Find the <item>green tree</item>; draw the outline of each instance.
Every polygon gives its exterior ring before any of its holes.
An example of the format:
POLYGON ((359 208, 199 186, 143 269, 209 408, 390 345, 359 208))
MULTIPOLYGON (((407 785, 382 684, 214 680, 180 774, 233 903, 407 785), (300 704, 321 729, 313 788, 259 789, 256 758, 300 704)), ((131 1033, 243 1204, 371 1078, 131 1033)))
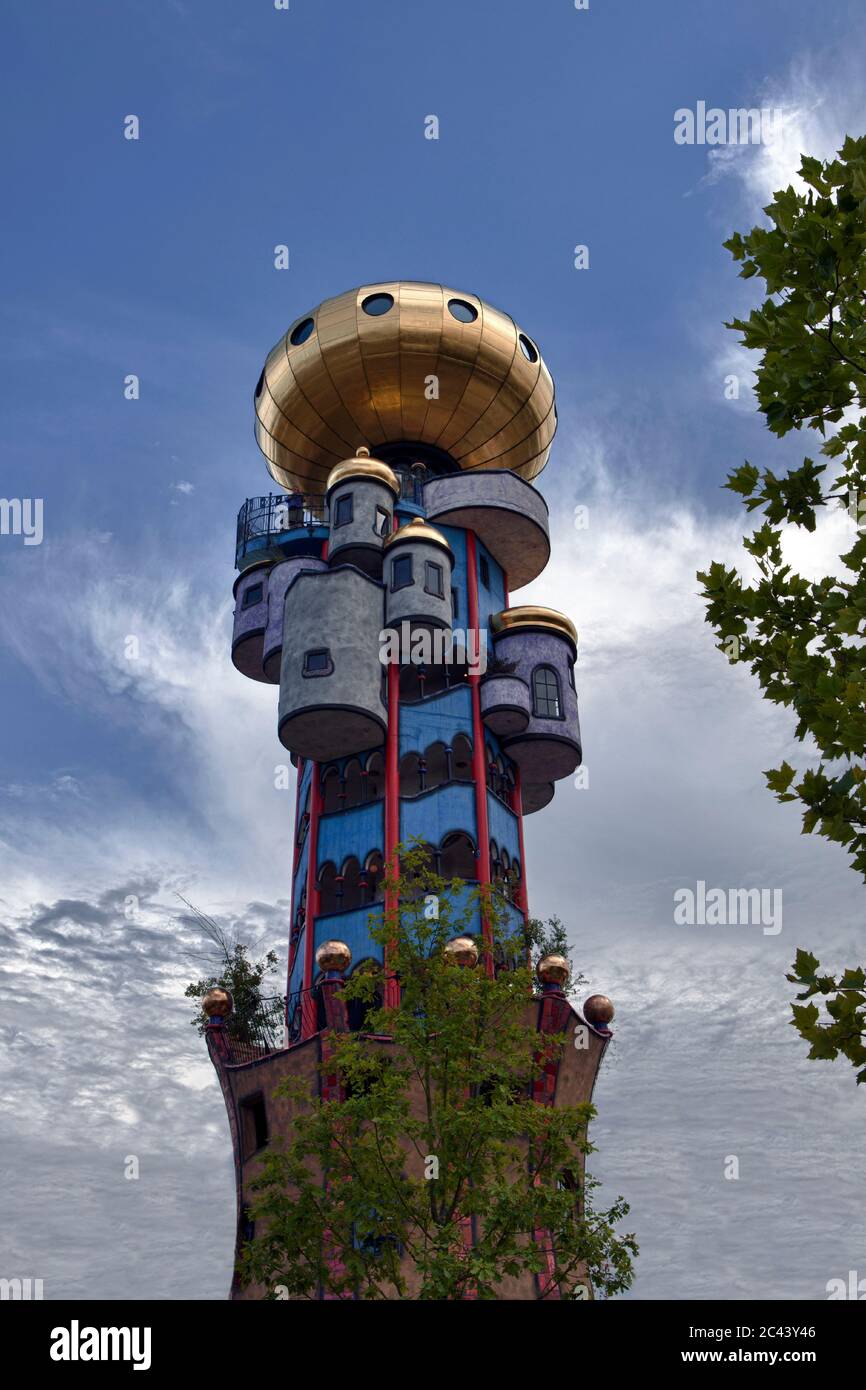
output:
MULTIPOLYGON (((585 1133, 594 1109, 588 1105, 556 1108, 532 1101, 529 1084, 543 1066, 539 1047, 561 1048, 563 1038, 539 1035, 529 1009, 532 990, 526 932, 510 933, 500 899, 437 876, 421 846, 404 851, 400 863, 400 905, 369 922, 402 986, 399 1008, 381 1004, 381 978, 358 972, 346 982, 343 997, 368 1007, 364 1032, 333 1033, 323 1071, 341 1076, 344 1099, 311 1098, 305 1083, 283 1083, 278 1092, 290 1098, 294 1116, 290 1141, 264 1155, 253 1211, 265 1230, 245 1248, 240 1277, 273 1289, 283 1285, 291 1298, 315 1298, 320 1284, 333 1295, 428 1299, 495 1298, 504 1277, 548 1270, 546 1249, 553 1250, 555 1282, 564 1298, 614 1294, 631 1284, 635 1239, 613 1229, 629 1209, 622 1199, 597 1212, 589 1201, 594 1183, 584 1177, 584 1157, 593 1151, 585 1133), (507 967, 490 972, 482 939, 475 938, 481 957, 475 969, 450 963, 443 946, 476 922, 479 904, 492 927, 492 959, 507 967), (468 1246, 464 1227, 473 1219, 477 1243, 468 1246), (404 1251, 412 1262, 409 1280, 400 1269, 404 1251), (545 1231, 544 1250, 533 1234, 545 1231)), ((396 886, 388 870, 386 888, 396 886)))
MULTIPOLYGON (((279 959, 273 950, 258 959, 251 959, 248 946, 229 933, 215 921, 182 898, 193 914, 204 936, 213 944, 205 959, 210 967, 210 973, 187 986, 184 996, 201 1001, 211 988, 221 987, 232 995, 233 1009, 225 1024, 229 1036, 235 1041, 273 1047, 278 1046, 282 1039, 286 997, 266 992, 277 969, 279 959)), ((200 1033, 204 1033, 208 1021, 199 1006, 190 1022, 200 1033)))
MULTIPOLYGON (((866 880, 866 474, 866 314, 866 138, 846 139, 836 158, 825 162, 803 155, 799 172, 807 190, 782 189, 765 210, 772 224, 734 235, 724 244, 741 267, 740 277, 764 279, 766 298, 745 320, 735 319, 725 326, 740 333, 742 345, 760 352, 756 397, 769 429, 780 438, 793 430, 813 431, 824 463, 809 457, 782 476, 747 462, 731 472, 725 486, 741 498, 748 512, 760 511, 765 519, 743 542, 761 577, 751 585, 718 561, 698 575, 718 644, 729 660, 747 662, 766 699, 791 708, 797 716, 795 735, 817 753, 819 762, 798 772, 786 762, 764 774, 779 802, 800 802, 803 833, 816 833, 846 848, 853 868, 866 880), (783 534, 789 526, 812 533, 821 508, 843 507, 852 518, 851 532, 836 572, 811 582, 794 572, 783 558, 783 534)), ((801 950, 787 979, 806 986, 800 1000, 819 994, 826 1000, 826 1020, 815 1004, 794 1007, 793 1025, 810 1044, 810 1058, 845 1056, 858 1068, 857 1082, 865 1081, 863 969, 821 975, 818 960, 801 950)))

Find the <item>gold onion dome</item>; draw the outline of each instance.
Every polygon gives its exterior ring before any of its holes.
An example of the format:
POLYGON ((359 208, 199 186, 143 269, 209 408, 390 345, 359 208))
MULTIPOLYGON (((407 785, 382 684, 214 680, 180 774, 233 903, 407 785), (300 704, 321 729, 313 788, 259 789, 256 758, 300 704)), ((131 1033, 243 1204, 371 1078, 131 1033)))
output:
POLYGON ((544 984, 564 985, 568 981, 570 974, 570 964, 566 957, 560 954, 553 953, 545 956, 540 960, 537 966, 537 974, 540 981, 544 984))
POLYGON ((524 605, 507 609, 491 616, 491 626, 497 635, 519 630, 538 629, 553 631, 569 639, 576 651, 578 639, 576 627, 570 619, 559 611, 536 605, 524 605))
POLYGON ((479 956, 478 947, 472 938, 468 936, 459 936, 447 942, 444 948, 445 959, 460 966, 472 968, 477 964, 479 956))
POLYGON ((405 281, 366 285, 329 299, 296 321, 269 354, 255 392, 256 438, 276 482, 292 491, 322 493, 334 466, 347 458, 360 436, 374 448, 407 442, 448 453, 460 470, 507 469, 531 482, 545 466, 556 427, 553 381, 534 342, 509 317, 476 296, 428 283, 405 281))
POLYGON ((344 972, 351 963, 351 950, 347 944, 338 940, 330 940, 321 944, 317 949, 315 955, 316 964, 319 970, 325 972, 333 971, 344 972))
POLYGON ((386 548, 405 542, 425 542, 435 544, 447 551, 453 559, 453 552, 449 543, 443 533, 418 516, 389 535, 383 543, 386 548))
POLYGON ((615 1012, 614 1006, 610 998, 602 994, 596 994, 587 998, 583 1006, 583 1014, 586 1021, 595 1027, 607 1027, 613 1019, 615 1012))
POLYGON ((230 992, 220 987, 216 987, 208 990, 202 998, 202 1010, 208 1018, 228 1016, 233 1010, 233 1000, 230 992))
POLYGON ((354 456, 339 463, 329 473, 325 488, 326 494, 341 483, 351 479, 361 478, 374 479, 384 484, 392 490, 395 496, 399 497, 401 489, 399 480, 394 472, 386 463, 370 457, 369 450, 364 446, 357 448, 354 456))

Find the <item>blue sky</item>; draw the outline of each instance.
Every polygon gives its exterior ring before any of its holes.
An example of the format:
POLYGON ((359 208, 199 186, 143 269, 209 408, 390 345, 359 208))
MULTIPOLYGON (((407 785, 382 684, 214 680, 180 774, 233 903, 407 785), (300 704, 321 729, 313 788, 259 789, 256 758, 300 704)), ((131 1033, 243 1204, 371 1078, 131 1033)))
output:
MULTIPOLYGON (((619 1004, 618 1045, 599 1085, 598 1176, 631 1199, 642 1250, 636 1296, 823 1297, 824 1282, 862 1261, 863 1216, 852 1185, 862 1149, 863 1105, 845 1071, 807 1065, 786 1020, 785 970, 797 944, 811 944, 836 965, 858 957, 859 889, 836 849, 799 838, 797 819, 765 793, 760 769, 800 751, 784 714, 763 707, 746 674, 726 667, 704 627, 693 572, 713 558, 737 559, 742 515, 719 483, 743 458, 780 468, 807 445, 770 439, 748 394, 749 363, 721 322, 752 302, 720 242, 757 221, 771 191, 794 176, 800 149, 823 155, 866 126, 866 17, 857 4, 592 1, 588 13, 556 3, 292 3, 281 13, 267 0, 120 0, 72 5, 49 1, 5 16, 3 118, 2 495, 44 498, 45 540, 38 548, 0 537, 0 703, 6 735, 0 778, 0 912, 6 944, 7 1129, 21 1223, 0 1272, 46 1278, 46 1296, 224 1296, 234 1222, 228 1138, 215 1081, 188 1025, 182 993, 196 941, 173 890, 285 953, 288 840, 294 799, 272 788, 277 745, 272 693, 245 683, 228 662, 234 525, 240 503, 269 484, 252 436, 252 392, 267 350, 301 312, 350 286, 393 277, 440 281, 504 307, 539 343, 557 384, 560 430, 540 486, 551 507, 555 555, 543 579, 520 595, 568 610, 581 632, 580 692, 590 790, 560 788, 552 808, 526 822, 531 905, 567 918, 577 964, 619 1004), (698 881, 785 888, 785 929, 778 938, 672 926, 672 890, 698 881), (674 110, 701 101, 715 107, 768 106, 783 112, 773 146, 718 149, 674 144, 674 110), (828 1153, 803 1145, 803 1114, 821 1105, 828 1153), (117 1176, 128 1152, 145 1156, 137 1190, 117 1176), (108 1257, 102 1235, 128 1211, 129 1235, 108 1257), (719 1182, 724 1155, 743 1153, 744 1180, 719 1182), (216 1231, 209 1263, 197 1258, 203 1227, 216 1231), (723 397, 728 372, 742 376, 740 400, 723 397), (124 400, 126 374, 140 376, 141 399, 124 400), (589 246, 590 269, 573 269, 575 244, 589 246), (122 138, 127 114, 140 117, 141 139, 122 138), (278 243, 290 246, 290 270, 273 269, 278 243), (589 530, 572 527, 575 505, 590 507, 589 530), (426 115, 439 116, 440 140, 424 140, 426 115), (122 655, 127 635, 141 641, 136 665, 122 655), (165 1248, 179 1252, 166 1290, 165 1248)), ((837 533, 828 523, 815 542, 829 563, 837 533)))

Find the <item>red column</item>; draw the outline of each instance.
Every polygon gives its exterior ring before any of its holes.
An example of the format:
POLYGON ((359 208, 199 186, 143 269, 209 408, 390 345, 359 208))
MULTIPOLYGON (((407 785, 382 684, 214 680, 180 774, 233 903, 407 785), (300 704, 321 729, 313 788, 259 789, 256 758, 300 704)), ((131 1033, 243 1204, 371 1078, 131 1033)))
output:
POLYGON ((302 1037, 307 1038, 316 1032, 317 1014, 316 1005, 311 993, 314 964, 314 923, 319 910, 319 897, 317 885, 317 849, 318 827, 321 805, 319 766, 314 760, 311 765, 310 806, 310 822, 307 835, 308 845, 306 914, 304 944, 304 960, 302 1010, 302 1037))
MULTIPOLYGON (((400 833, 399 782, 399 721, 400 667, 396 661, 387 667, 387 699, 388 719, 386 741, 385 772, 385 843, 384 854, 386 869, 395 877, 397 872, 396 854, 400 833)), ((399 984, 389 970, 386 951, 386 975, 384 995, 384 1007, 397 1007, 399 1003, 399 984)), ((395 912, 397 905, 397 895, 392 889, 386 893, 385 906, 386 913, 395 912)))
MULTIPOLYGON (((475 786, 476 825, 478 856, 478 879, 481 886, 490 885, 490 863, 487 797, 487 769, 486 746, 480 708, 480 675, 475 673, 469 676, 472 705, 473 733, 473 778, 475 786)), ((477 568, 477 548, 474 532, 467 531, 467 561, 468 619, 470 631, 480 634, 477 568)), ((486 915, 482 912, 482 928, 485 941, 492 945, 492 926, 486 915)), ((492 956, 488 956, 487 967, 489 973, 493 972, 492 956)))

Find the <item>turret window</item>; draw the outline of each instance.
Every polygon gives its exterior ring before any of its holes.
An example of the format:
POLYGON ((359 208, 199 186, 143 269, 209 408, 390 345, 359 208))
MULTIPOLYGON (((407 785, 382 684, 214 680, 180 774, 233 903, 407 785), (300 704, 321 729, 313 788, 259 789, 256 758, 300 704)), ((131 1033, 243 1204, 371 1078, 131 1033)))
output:
POLYGON ((402 555, 394 558, 392 565, 391 587, 392 592, 404 587, 412 585, 413 581, 412 559, 411 555, 402 555))
POLYGON ((547 719, 561 719, 562 715, 560 687, 558 673, 550 666, 538 666, 533 672, 532 679, 533 701, 533 712, 535 717, 547 719))
POLYGON ((391 516, 387 510, 377 505, 374 526, 374 533, 380 537, 385 537, 389 535, 391 530, 391 516))
POLYGON ((425 567, 425 592, 429 594, 440 598, 444 598, 443 577, 443 570, 441 565, 427 561, 425 567))
POLYGON ((353 521, 353 494, 349 493, 341 495, 336 501, 333 523, 335 528, 347 525, 353 521))
POLYGON ((304 655, 303 676, 323 676, 331 674, 334 668, 329 649, 323 648, 306 651, 304 655))
POLYGON ((260 603, 263 599, 264 593, 264 584, 260 582, 249 587, 244 594, 242 602, 242 610, 245 610, 260 603))

